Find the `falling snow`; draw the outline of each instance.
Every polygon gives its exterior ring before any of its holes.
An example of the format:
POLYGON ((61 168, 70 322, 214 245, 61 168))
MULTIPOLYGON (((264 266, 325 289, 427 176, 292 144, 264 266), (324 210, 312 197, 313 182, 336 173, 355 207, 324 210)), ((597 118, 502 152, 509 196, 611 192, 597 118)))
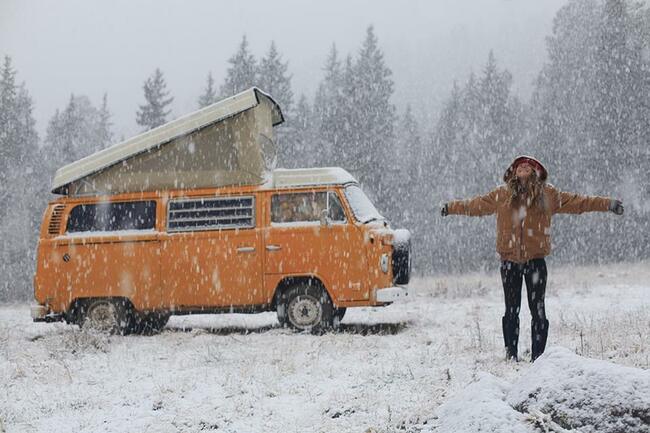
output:
MULTIPOLYGON (((0 432, 222 431, 227 432, 554 432, 581 431, 646 433, 650 425, 650 175, 650 3, 630 0, 565 0, 543 26, 521 13, 519 2, 484 2, 493 14, 439 14, 454 25, 447 36, 404 30, 402 19, 420 30, 438 29, 437 14, 422 26, 425 5, 405 5, 386 22, 368 19, 388 4, 374 1, 351 28, 347 8, 329 4, 317 19, 328 23, 337 14, 342 22, 318 41, 293 29, 310 20, 274 4, 286 16, 278 22, 258 18, 264 36, 249 30, 259 16, 241 9, 227 19, 249 29, 237 34, 238 43, 224 48, 222 25, 199 28, 196 20, 180 16, 205 43, 213 72, 178 59, 184 27, 147 9, 147 20, 119 20, 114 29, 127 30, 132 22, 154 24, 174 38, 143 48, 138 39, 94 43, 93 34, 73 34, 111 62, 94 89, 83 87, 85 70, 65 58, 95 58, 59 47, 51 53, 12 52, 13 42, 48 33, 18 24, 23 13, 38 15, 33 5, 0 4, 0 15, 9 25, 0 27, 0 308, 0 432), (45 285, 66 300, 76 291, 98 290, 152 304, 165 298, 176 312, 196 312, 209 303, 231 313, 236 305, 256 308, 257 314, 201 314, 169 317, 169 311, 140 311, 136 335, 107 335, 63 323, 35 323, 29 318, 35 284, 45 285), (506 251, 519 258, 527 248, 548 251, 548 279, 533 271, 530 282, 547 290, 528 293, 534 316, 549 317, 548 351, 531 365, 531 325, 529 308, 509 304, 508 315, 521 315, 518 362, 505 360, 502 324, 504 290, 497 271, 506 251), (550 226, 552 198, 540 194, 539 209, 522 200, 507 209, 507 228, 496 226, 489 199, 512 201, 506 169, 514 156, 530 154, 542 161, 561 203, 556 212, 588 215, 555 215, 550 226), (265 299, 267 281, 311 260, 313 275, 332 269, 346 283, 335 289, 365 305, 340 309, 310 282, 304 287, 289 279, 300 307, 265 299), (409 297, 384 307, 365 307, 374 289, 401 285, 394 280, 377 288, 348 278, 354 272, 378 279, 398 260, 376 248, 409 253, 403 268, 413 269, 409 297), (293 175, 315 187, 334 177, 337 191, 296 193, 264 208, 257 206, 263 191, 290 186, 293 175), (314 298, 335 327, 322 333, 297 332, 281 325, 291 315, 325 314, 309 301, 314 298), (109 92, 116 69, 139 99, 125 115, 125 92, 109 92), (49 201, 75 202, 78 214, 62 210, 65 220, 42 220, 49 201), (186 191, 219 186, 245 189, 247 197, 222 197, 214 190, 196 199, 186 191), (110 57, 108 44, 137 53, 146 63, 133 64, 110 57), (169 59, 207 79, 181 83, 169 59), (61 90, 65 95, 44 121, 34 113, 61 90), (116 204, 114 193, 155 194, 153 198, 116 204), (502 29, 496 18, 504 7, 517 21, 502 29), (320 62, 300 84, 297 75, 314 57, 320 62), (38 258, 39 239, 50 236, 52 248, 38 258), (302 235, 300 248, 291 250, 280 243, 302 235), (508 46, 496 41, 512 39, 518 27, 527 31, 508 46), (415 71, 426 58, 434 63, 434 70, 415 71), (58 184, 72 168, 84 175, 58 184), (51 62, 46 70, 34 70, 38 58, 51 62), (474 211, 450 211, 454 203, 465 210, 473 197, 474 211), (303 41, 301 55, 285 55, 303 41), (242 109, 242 94, 255 103, 242 109), (329 166, 319 172, 294 169, 329 166), (29 37, 20 36, 19 27, 29 28, 29 37), (496 39, 486 29, 497 26, 496 39), (333 247, 344 239, 348 248, 333 247)), ((73 31, 90 17, 73 21, 63 13, 46 19, 73 31)))

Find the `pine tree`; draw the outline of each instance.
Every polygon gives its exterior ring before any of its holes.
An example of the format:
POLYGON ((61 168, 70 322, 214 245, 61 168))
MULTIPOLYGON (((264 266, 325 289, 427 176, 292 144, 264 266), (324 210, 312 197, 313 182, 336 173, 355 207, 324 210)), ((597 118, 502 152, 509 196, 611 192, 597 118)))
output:
MULTIPOLYGON (((362 183, 367 184, 369 190, 383 198, 390 190, 390 181, 378 170, 392 155, 394 143, 395 106, 390 102, 393 92, 393 82, 391 78, 392 72, 385 64, 383 54, 378 46, 378 40, 374 33, 374 29, 371 25, 367 30, 365 39, 353 68, 353 73, 348 76, 349 89, 346 93, 352 95, 352 104, 348 106, 350 110, 352 131, 355 139, 348 143, 348 156, 354 155, 354 171, 362 183)), ((381 199, 378 204, 381 208, 381 199)))
POLYGON ((325 66, 325 76, 319 86, 314 102, 314 111, 315 125, 323 151, 327 153, 328 164, 341 166, 351 171, 366 188, 369 194, 379 196, 383 187, 390 188, 389 181, 381 175, 381 169, 391 157, 394 140, 395 108, 390 100, 393 93, 392 73, 385 63, 372 26, 367 29, 366 37, 356 58, 348 55, 341 65, 335 45, 330 51, 325 66))
POLYGON ((102 99, 102 104, 98 112, 97 119, 96 134, 97 138, 95 139, 96 147, 95 151, 105 148, 112 144, 113 138, 111 116, 111 114, 108 108, 107 95, 105 92, 102 99))
MULTIPOLYGON (((624 173, 632 167, 640 177, 645 177, 646 165, 643 169, 639 163, 647 153, 640 150, 647 147, 648 134, 640 131, 647 131, 650 126, 650 113, 647 102, 650 92, 650 70, 646 64, 648 41, 641 42, 648 34, 639 26, 639 22, 635 16, 638 12, 637 6, 622 0, 606 0, 602 9, 594 63, 594 94, 592 126, 595 148, 589 163, 591 169, 601 171, 602 184, 610 191, 623 178, 627 177, 624 173), (602 155, 608 155, 608 164, 602 165, 602 155)), ((650 162, 646 155, 645 162, 650 162)))
MULTIPOLYGON (((335 101, 337 105, 337 117, 333 126, 336 130, 336 144, 333 148, 333 159, 336 165, 342 166, 359 177, 359 181, 363 182, 361 177, 368 162, 370 149, 365 149, 361 146, 360 135, 362 108, 357 105, 359 97, 357 93, 357 73, 352 55, 348 54, 345 58, 343 63, 335 101)), ((377 188, 373 188, 369 193, 373 194, 377 188)))
POLYGON ((288 166, 293 165, 292 159, 296 158, 293 152, 297 145, 295 142, 295 128, 293 108, 293 92, 291 88, 291 77, 288 73, 288 63, 282 61, 282 57, 278 51, 274 42, 271 42, 269 50, 266 56, 262 58, 258 66, 256 84, 264 91, 270 94, 280 106, 284 115, 285 122, 274 130, 276 145, 278 152, 278 163, 283 166, 288 166))
POLYGON ((288 73, 288 62, 283 62, 281 56, 276 47, 275 42, 271 42, 269 50, 266 56, 261 59, 257 72, 257 85, 264 91, 270 94, 283 110, 283 112, 290 113, 293 107, 293 92, 291 86, 291 77, 288 73))
POLYGON ((512 77, 509 71, 498 69, 496 60, 491 50, 478 86, 478 98, 480 106, 478 129, 478 142, 475 151, 480 161, 478 168, 478 183, 484 185, 492 185, 496 183, 495 174, 502 165, 504 155, 509 155, 516 146, 519 138, 518 133, 519 129, 515 123, 517 119, 516 113, 511 111, 514 104, 510 102, 513 98, 510 92, 512 77))
POLYGON ((21 152, 18 146, 18 138, 20 134, 19 125, 17 117, 17 87, 15 81, 16 72, 13 68, 10 56, 5 56, 3 66, 0 72, 0 158, 2 166, 0 166, 0 173, 5 172, 8 164, 17 159, 21 152))
POLYGON ((145 82, 143 86, 145 101, 145 105, 140 105, 137 113, 137 121, 138 125, 142 126, 147 130, 155 128, 167 122, 167 116, 172 112, 166 108, 172 103, 174 98, 169 96, 170 92, 167 90, 167 86, 163 74, 157 67, 153 74, 145 82))
POLYGON ((536 103, 534 107, 538 134, 537 138, 543 146, 544 152, 556 173, 555 182, 559 185, 571 184, 575 187, 585 187, 584 183, 571 167, 575 165, 587 166, 586 156, 582 151, 590 140, 590 122, 593 98, 589 83, 592 79, 592 60, 595 56, 594 36, 597 34, 600 8, 598 0, 579 0, 569 2, 558 11, 554 20, 553 33, 547 40, 548 62, 544 66, 537 81, 534 98, 536 103), (539 136, 540 131, 544 131, 544 136, 539 136), (550 137, 554 141, 547 141, 550 137))
POLYGON ((337 49, 335 45, 332 45, 324 66, 324 77, 317 90, 313 105, 314 128, 317 132, 318 145, 322 161, 327 161, 327 165, 339 165, 337 156, 341 139, 341 128, 343 124, 343 115, 345 108, 343 104, 342 71, 337 49))
MULTIPOLYGON (((458 183, 454 181, 453 173, 455 168, 465 164, 466 157, 463 156, 466 151, 466 147, 468 132, 465 128, 464 108, 468 108, 464 104, 468 95, 463 93, 456 82, 454 82, 451 93, 444 105, 432 136, 430 146, 424 153, 423 158, 429 167, 436 167, 429 175, 427 183, 438 186, 441 191, 445 191, 453 197, 457 194, 455 190, 458 183)), ((475 79, 471 75, 466 88, 471 90, 475 79)))
MULTIPOLYGON (((502 153, 512 146, 511 114, 509 101, 511 97, 510 90, 512 79, 511 75, 507 70, 499 71, 493 51, 489 51, 488 60, 483 72, 483 75, 480 82, 480 102, 483 108, 483 118, 482 139, 484 147, 490 152, 490 156, 495 155, 500 152, 502 153)), ((489 161, 496 164, 496 161, 489 161)))
POLYGON ((68 103, 63 111, 58 110, 49 122, 45 141, 55 162, 57 167, 79 159, 106 147, 111 143, 112 137, 110 118, 110 114, 107 107, 107 99, 106 94, 103 99, 102 107, 98 109, 93 106, 88 97, 71 95, 68 103))
POLYGON ((409 104, 406 108, 404 113, 399 122, 392 158, 386 160, 385 176, 391 179, 390 193, 385 193, 386 197, 384 202, 388 205, 387 210, 387 217, 398 226, 413 227, 416 217, 416 210, 423 204, 420 200, 422 191, 418 187, 423 180, 422 142, 420 129, 409 104))
POLYGON ((315 136, 313 113, 306 96, 302 94, 294 111, 293 130, 293 136, 290 142, 291 147, 286 150, 294 156, 288 160, 287 168, 296 167, 323 166, 325 162, 322 158, 323 156, 317 146, 317 142, 315 136))
POLYGON ((0 282, 0 300, 26 300, 29 295, 28 286, 34 270, 33 252, 37 235, 38 220, 42 214, 43 186, 49 184, 49 179, 44 179, 40 165, 44 160, 38 153, 38 137, 33 116, 33 102, 24 84, 16 85, 17 73, 13 67, 10 56, 5 56, 0 75, 0 199, 12 205, 0 209, 0 235, 3 240, 0 250, 0 273, 6 277, 0 282))
POLYGON ((198 99, 198 104, 199 108, 203 108, 208 106, 218 101, 217 100, 216 90, 214 87, 214 80, 211 72, 209 72, 207 78, 206 82, 206 86, 203 92, 198 99))
POLYGON ((249 51, 248 42, 246 36, 244 35, 237 51, 228 61, 230 63, 225 80, 220 89, 220 97, 224 98, 232 96, 251 87, 256 85, 256 75, 257 69, 255 57, 249 51))
POLYGON ((16 72, 13 68, 10 56, 5 56, 3 66, 0 73, 0 180, 6 180, 7 169, 12 166, 18 166, 27 163, 36 150, 38 143, 38 138, 32 113, 33 109, 33 102, 24 84, 16 85, 16 72))
POLYGON ((502 169, 504 157, 509 158, 514 149, 522 148, 519 142, 522 138, 523 122, 521 103, 511 94, 511 74, 506 70, 499 70, 494 54, 490 52, 487 62, 479 78, 472 73, 462 90, 455 85, 450 97, 442 110, 433 141, 438 155, 444 162, 440 164, 443 172, 447 171, 440 180, 448 192, 455 192, 464 196, 481 193, 498 181, 497 172, 502 169), (463 164, 468 179, 460 184, 449 183, 449 177, 459 164, 463 164))

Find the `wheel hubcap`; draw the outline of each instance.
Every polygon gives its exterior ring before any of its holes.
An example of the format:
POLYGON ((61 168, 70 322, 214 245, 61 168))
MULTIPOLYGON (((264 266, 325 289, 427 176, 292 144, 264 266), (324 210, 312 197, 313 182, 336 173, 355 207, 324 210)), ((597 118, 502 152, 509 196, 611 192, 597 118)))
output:
POLYGON ((88 313, 84 322, 84 327, 97 332, 108 333, 117 328, 117 318, 115 306, 110 303, 102 303, 92 308, 88 313))
POLYGON ((308 328, 316 325, 320 322, 322 314, 321 306, 317 299, 306 295, 296 296, 290 303, 288 310, 289 314, 289 318, 293 325, 299 328, 308 328))

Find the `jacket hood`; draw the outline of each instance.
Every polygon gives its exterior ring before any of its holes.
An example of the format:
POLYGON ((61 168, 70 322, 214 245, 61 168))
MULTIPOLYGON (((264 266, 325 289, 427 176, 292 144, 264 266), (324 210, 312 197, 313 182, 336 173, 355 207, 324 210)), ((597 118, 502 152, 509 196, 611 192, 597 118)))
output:
POLYGON ((528 162, 538 173, 539 177, 542 182, 546 181, 548 177, 548 171, 540 161, 533 157, 525 155, 522 155, 515 158, 505 172, 503 178, 504 182, 507 182, 510 177, 514 175, 516 168, 520 163, 524 162, 528 162))

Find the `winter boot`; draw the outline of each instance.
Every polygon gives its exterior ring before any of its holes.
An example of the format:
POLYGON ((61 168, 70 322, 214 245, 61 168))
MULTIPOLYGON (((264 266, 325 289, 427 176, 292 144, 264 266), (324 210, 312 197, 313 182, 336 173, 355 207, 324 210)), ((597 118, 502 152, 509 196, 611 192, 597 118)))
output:
POLYGON ((506 360, 511 360, 518 361, 518 342, 519 322, 519 318, 516 316, 503 316, 502 320, 502 324, 505 348, 506 350, 506 360))
POLYGON ((549 324, 548 320, 544 319, 539 321, 533 321, 531 325, 531 362, 533 362, 540 356, 544 353, 547 340, 549 324))

